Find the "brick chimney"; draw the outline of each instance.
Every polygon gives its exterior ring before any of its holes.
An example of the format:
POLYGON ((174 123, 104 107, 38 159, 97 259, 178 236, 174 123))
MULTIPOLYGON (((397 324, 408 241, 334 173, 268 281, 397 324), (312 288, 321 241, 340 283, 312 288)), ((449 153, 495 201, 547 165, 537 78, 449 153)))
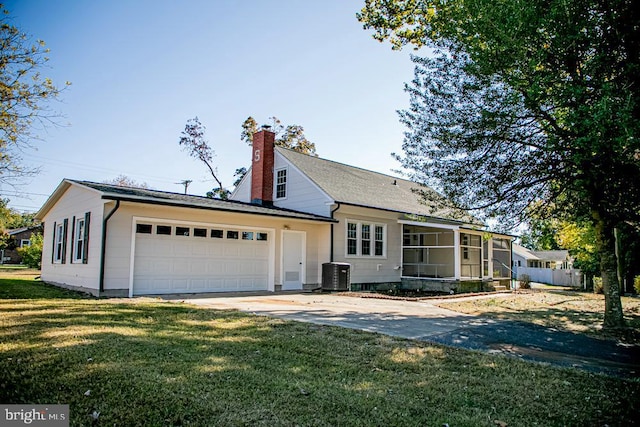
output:
POLYGON ((273 193, 274 153, 274 148, 275 134, 269 130, 270 126, 263 126, 261 130, 253 135, 252 150, 251 198, 251 203, 266 206, 273 206, 273 193))

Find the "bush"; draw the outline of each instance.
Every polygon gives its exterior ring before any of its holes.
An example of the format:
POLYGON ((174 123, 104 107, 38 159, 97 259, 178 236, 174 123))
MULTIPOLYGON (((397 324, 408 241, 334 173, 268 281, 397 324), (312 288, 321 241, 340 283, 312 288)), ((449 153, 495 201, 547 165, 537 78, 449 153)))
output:
POLYGON ((601 277, 594 277, 593 280, 593 289, 594 293, 599 294, 603 294, 604 292, 603 288, 602 279, 601 277))
POLYGON ((22 263, 26 265, 31 268, 35 268, 40 269, 41 267, 42 252, 43 242, 43 237, 41 233, 31 235, 31 245, 23 247, 18 249, 18 253, 22 256, 22 263))
POLYGON ((523 274, 518 277, 519 282, 519 288, 522 289, 530 289, 531 287, 531 280, 530 276, 526 274, 523 274))
POLYGON ((640 276, 635 276, 634 281, 634 288, 636 293, 640 294, 640 276))

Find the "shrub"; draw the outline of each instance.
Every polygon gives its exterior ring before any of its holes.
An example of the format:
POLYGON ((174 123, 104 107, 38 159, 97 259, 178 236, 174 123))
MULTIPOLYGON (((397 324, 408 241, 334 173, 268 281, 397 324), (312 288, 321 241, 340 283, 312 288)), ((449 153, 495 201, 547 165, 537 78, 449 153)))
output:
POLYGON ((594 293, 599 294, 603 294, 604 292, 603 288, 602 279, 601 277, 594 277, 593 280, 593 289, 594 293))
POLYGON ((635 276, 634 281, 634 288, 636 293, 640 294, 640 276, 635 276))
POLYGON ((31 236, 31 245, 23 247, 18 249, 18 253, 22 256, 22 263, 26 265, 31 268, 35 268, 40 269, 41 267, 42 252, 43 242, 43 238, 42 234, 38 233, 31 236))
POLYGON ((518 277, 519 282, 519 288, 522 289, 530 289, 531 287, 531 280, 530 276, 526 274, 523 274, 518 277))

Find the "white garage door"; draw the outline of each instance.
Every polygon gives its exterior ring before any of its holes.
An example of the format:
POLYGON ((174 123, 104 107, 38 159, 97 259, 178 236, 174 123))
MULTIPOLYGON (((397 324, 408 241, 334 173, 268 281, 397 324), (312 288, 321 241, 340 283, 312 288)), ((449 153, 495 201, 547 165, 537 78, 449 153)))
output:
POLYGON ((210 227, 139 222, 136 226, 136 236, 133 281, 133 295, 157 294, 211 292, 268 290, 270 254, 269 247, 271 234, 265 230, 228 227, 210 227))

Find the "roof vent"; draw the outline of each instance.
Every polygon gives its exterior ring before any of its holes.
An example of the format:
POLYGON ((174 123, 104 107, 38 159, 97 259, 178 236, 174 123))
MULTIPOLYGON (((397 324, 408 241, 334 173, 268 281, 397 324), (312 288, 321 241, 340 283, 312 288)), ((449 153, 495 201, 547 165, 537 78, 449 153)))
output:
POLYGON ((269 125, 265 125, 267 124, 263 125, 260 127, 264 130, 268 130, 266 131, 270 130, 271 126, 269 125))
POLYGON ((395 186, 397 186, 397 180, 394 179, 393 184, 395 186))

